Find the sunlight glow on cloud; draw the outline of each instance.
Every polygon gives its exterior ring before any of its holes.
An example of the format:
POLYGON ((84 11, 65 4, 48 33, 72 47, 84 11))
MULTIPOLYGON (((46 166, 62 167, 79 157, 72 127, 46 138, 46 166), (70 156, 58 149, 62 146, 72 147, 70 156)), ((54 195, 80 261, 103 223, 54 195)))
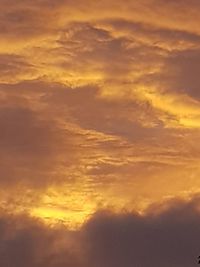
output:
POLYGON ((200 99, 199 86, 200 45, 199 14, 200 5, 198 0, 173 2, 160 0, 122 1, 101 1, 39 0, 35 1, 23 0, 0 0, 1 13, 0 18, 0 145, 0 184, 2 192, 0 199, 0 208, 15 216, 24 212, 33 217, 43 219, 46 223, 55 225, 60 221, 72 228, 80 228, 87 219, 98 210, 107 208, 119 212, 124 209, 128 211, 143 212, 152 204, 176 197, 186 197, 199 192, 200 158, 200 99))

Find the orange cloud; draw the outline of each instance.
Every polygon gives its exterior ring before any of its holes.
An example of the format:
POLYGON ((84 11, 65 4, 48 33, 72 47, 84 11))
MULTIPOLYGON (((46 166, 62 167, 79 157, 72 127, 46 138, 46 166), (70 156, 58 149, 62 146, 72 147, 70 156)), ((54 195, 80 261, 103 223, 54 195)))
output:
POLYGON ((26 212, 54 224, 61 220, 70 226, 81 225, 94 211, 108 206, 118 211, 122 209, 142 211, 149 205, 175 196, 184 197, 199 191, 199 135, 200 121, 198 68, 200 59, 199 54, 200 35, 199 30, 199 3, 195 0, 176 3, 158 0, 134 2, 112 1, 66 1, 37 0, 33 3, 29 1, 0 0, 1 11, 0 80, 0 138, 1 152, 0 184, 2 189, 0 206, 14 213, 26 212))

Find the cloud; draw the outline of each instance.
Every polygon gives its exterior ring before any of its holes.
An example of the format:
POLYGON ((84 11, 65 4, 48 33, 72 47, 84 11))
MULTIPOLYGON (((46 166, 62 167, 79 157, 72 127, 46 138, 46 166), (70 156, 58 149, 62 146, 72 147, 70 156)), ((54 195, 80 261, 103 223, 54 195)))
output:
POLYGON ((17 107, 6 107, 0 109, 0 126, 2 130, 0 135, 1 151, 0 155, 1 159, 1 178, 0 180, 2 184, 7 184, 16 186, 21 181, 27 182, 33 184, 40 184, 45 183, 45 176, 47 177, 44 172, 48 163, 56 160, 56 148, 59 144, 59 134, 55 131, 53 129, 50 122, 43 120, 35 113, 27 108, 28 109, 17 107))
POLYGON ((200 229, 199 226, 199 220, 200 220, 198 208, 199 199, 197 198, 187 203, 177 201, 173 202, 167 206, 166 210, 159 212, 159 207, 153 207, 149 214, 142 216, 135 214, 127 214, 97 213, 96 216, 89 221, 86 227, 86 232, 90 263, 93 266, 103 266, 108 267, 115 266, 119 267, 124 266, 146 266, 150 267, 157 266, 192 266, 196 264, 199 251, 200 242, 198 237, 200 229))
POLYGON ((56 230, 49 228, 37 221, 25 216, 11 217, 13 216, 6 216, 0 218, 0 256, 1 264, 6 267, 8 266, 23 267, 27 266, 34 267, 38 267, 51 266, 49 267, 83 266, 79 263, 82 259, 78 258, 79 254, 77 251, 79 248, 77 233, 69 232, 68 230, 60 229, 56 230), (74 248, 74 242, 76 242, 76 246, 74 248))
POLYGON ((42 1, 37 1, 33 4, 29 1, 19 1, 16 3, 11 0, 7 1, 1 0, 0 3, 3 11, 0 17, 1 25, 2 25, 0 30, 1 36, 9 40, 9 39, 17 41, 17 39, 22 40, 33 39, 31 38, 39 36, 42 34, 46 36, 45 31, 49 33, 50 27, 50 23, 47 23, 47 14, 52 15, 53 11, 50 6, 46 6, 42 4, 42 1))
POLYGON ((16 81, 29 79, 33 78, 35 74, 35 70, 33 65, 31 65, 31 63, 26 62, 26 60, 21 56, 14 55, 10 54, 0 54, 0 73, 1 71, 0 79, 1 83, 13 83, 16 81))
POLYGON ((2 188, 6 188, 7 195, 2 192, 1 203, 2 208, 9 207, 10 211, 26 210, 29 214, 33 214, 44 219, 49 218, 54 221, 65 219, 67 223, 74 220, 83 222, 86 217, 100 205, 105 206, 110 205, 116 208, 126 207, 128 210, 137 209, 141 210, 153 202, 158 201, 170 195, 186 195, 188 190, 196 193, 199 183, 198 176, 200 172, 198 161, 199 154, 198 137, 198 131, 190 131, 183 129, 166 129, 159 118, 160 114, 144 101, 142 102, 136 99, 106 97, 101 95, 101 87, 93 85, 71 87, 56 83, 49 83, 39 80, 27 81, 16 84, 1 84, 0 97, 0 125, 3 130, 0 135, 1 150, 0 154, 1 162, 1 177, 0 181, 2 188), (24 191, 24 199, 19 195, 22 190, 24 191), (174 177, 177 177, 177 183, 173 182, 174 177), (177 174, 177 166, 181 167, 177 174), (162 190, 155 190, 155 188, 162 188, 162 190))
POLYGON ((34 219, 24 215, 16 216, 1 214, 0 225, 0 259, 3 266, 9 266, 22 267, 27 265, 37 267, 49 266, 54 267, 66 267, 71 266, 82 267, 103 266, 107 267, 138 266, 146 267, 161 266, 196 266, 200 243, 199 238, 200 227, 199 204, 199 196, 196 196, 186 201, 175 199, 157 206, 153 206, 143 215, 132 213, 115 213, 108 211, 99 211, 91 217, 85 225, 79 230, 70 231, 65 227, 59 226, 51 228, 34 219))
POLYGON ((101 97, 101 88, 93 86, 82 86, 73 90, 65 88, 47 93, 43 100, 52 105, 59 106, 64 112, 69 113, 73 121, 74 119, 78 125, 84 129, 94 130, 102 133, 138 141, 143 135, 143 138, 151 138, 158 130, 158 132, 162 131, 162 124, 157 117, 151 107, 144 103, 140 103, 135 100, 130 101, 126 100, 122 101, 118 100, 108 100, 105 98, 101 97))
POLYGON ((118 211, 122 208, 141 211, 152 203, 174 196, 184 197, 199 190, 200 183, 199 178, 200 171, 199 162, 200 154, 199 135, 200 121, 198 68, 199 62, 199 4, 196 0, 175 2, 159 0, 119 1, 45 0, 28 1, 0 0, 1 13, 0 18, 0 146, 0 208, 15 214, 24 211, 51 223, 63 220, 70 225, 80 224, 99 207, 111 206, 118 211))
POLYGON ((199 101, 200 96, 199 91, 199 86, 200 86, 198 74, 198 67, 200 63, 200 49, 191 49, 189 50, 187 49, 181 52, 176 51, 169 56, 166 60, 163 69, 159 78, 161 81, 163 80, 165 87, 169 90, 184 94, 184 93, 190 96, 199 101))
POLYGON ((78 164, 79 159, 76 149, 76 141, 79 137, 69 129, 64 128, 55 115, 51 114, 51 107, 46 108, 45 103, 42 102, 41 97, 46 90, 45 85, 38 83, 36 84, 32 83, 25 83, 14 85, 1 84, 1 92, 0 125, 1 129, 0 138, 0 144, 1 148, 0 157, 1 161, 0 180, 1 186, 9 188, 21 186, 44 188, 54 183, 59 183, 59 181, 67 178, 61 170, 65 166, 69 169, 74 163, 78 164))
POLYGON ((184 30, 170 29, 166 27, 160 27, 157 25, 128 20, 113 20, 108 20, 105 24, 107 27, 113 30, 113 33, 117 33, 129 37, 131 36, 140 43, 152 46, 155 48, 160 47, 161 49, 171 51, 176 50, 184 50, 187 48, 194 48, 199 46, 200 39, 199 35, 189 31, 184 30))

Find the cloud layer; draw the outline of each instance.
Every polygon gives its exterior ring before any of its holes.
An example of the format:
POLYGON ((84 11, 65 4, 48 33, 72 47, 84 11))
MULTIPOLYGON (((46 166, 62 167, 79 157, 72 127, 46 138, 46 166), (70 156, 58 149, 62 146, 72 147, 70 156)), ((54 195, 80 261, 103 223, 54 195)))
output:
POLYGON ((174 200, 168 203, 157 206, 152 206, 146 215, 142 215, 127 213, 116 214, 109 211, 100 211, 93 216, 80 230, 74 231, 69 231, 65 227, 49 228, 37 221, 24 216, 17 217, 1 215, 0 226, 0 259, 3 266, 40 266, 62 267, 73 266, 79 267, 102 266, 109 267, 135 266, 139 265, 143 267, 164 266, 196 266, 200 243, 198 236, 200 231, 199 202, 199 196, 196 196, 189 201, 174 200))
POLYGON ((200 157, 200 97, 199 84, 200 46, 199 13, 200 5, 198 0, 182 0, 178 2, 158 0, 125 1, 39 0, 34 1, 26 0, 0 0, 1 13, 0 18, 0 208, 1 212, 0 229, 0 258, 3 266, 66 267, 82 267, 161 266, 165 267, 194 266, 199 252, 199 197, 190 197, 199 193, 200 157))

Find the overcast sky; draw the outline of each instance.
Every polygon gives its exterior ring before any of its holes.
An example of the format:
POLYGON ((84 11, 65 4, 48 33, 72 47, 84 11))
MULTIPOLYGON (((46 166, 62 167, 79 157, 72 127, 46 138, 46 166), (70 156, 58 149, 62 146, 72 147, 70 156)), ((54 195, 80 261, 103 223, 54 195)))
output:
POLYGON ((200 0, 167 1, 163 0, 103 0, 99 1, 81 0, 0 0, 0 207, 0 266, 5 267, 192 267, 197 265, 197 258, 200 253, 200 69, 200 0))

